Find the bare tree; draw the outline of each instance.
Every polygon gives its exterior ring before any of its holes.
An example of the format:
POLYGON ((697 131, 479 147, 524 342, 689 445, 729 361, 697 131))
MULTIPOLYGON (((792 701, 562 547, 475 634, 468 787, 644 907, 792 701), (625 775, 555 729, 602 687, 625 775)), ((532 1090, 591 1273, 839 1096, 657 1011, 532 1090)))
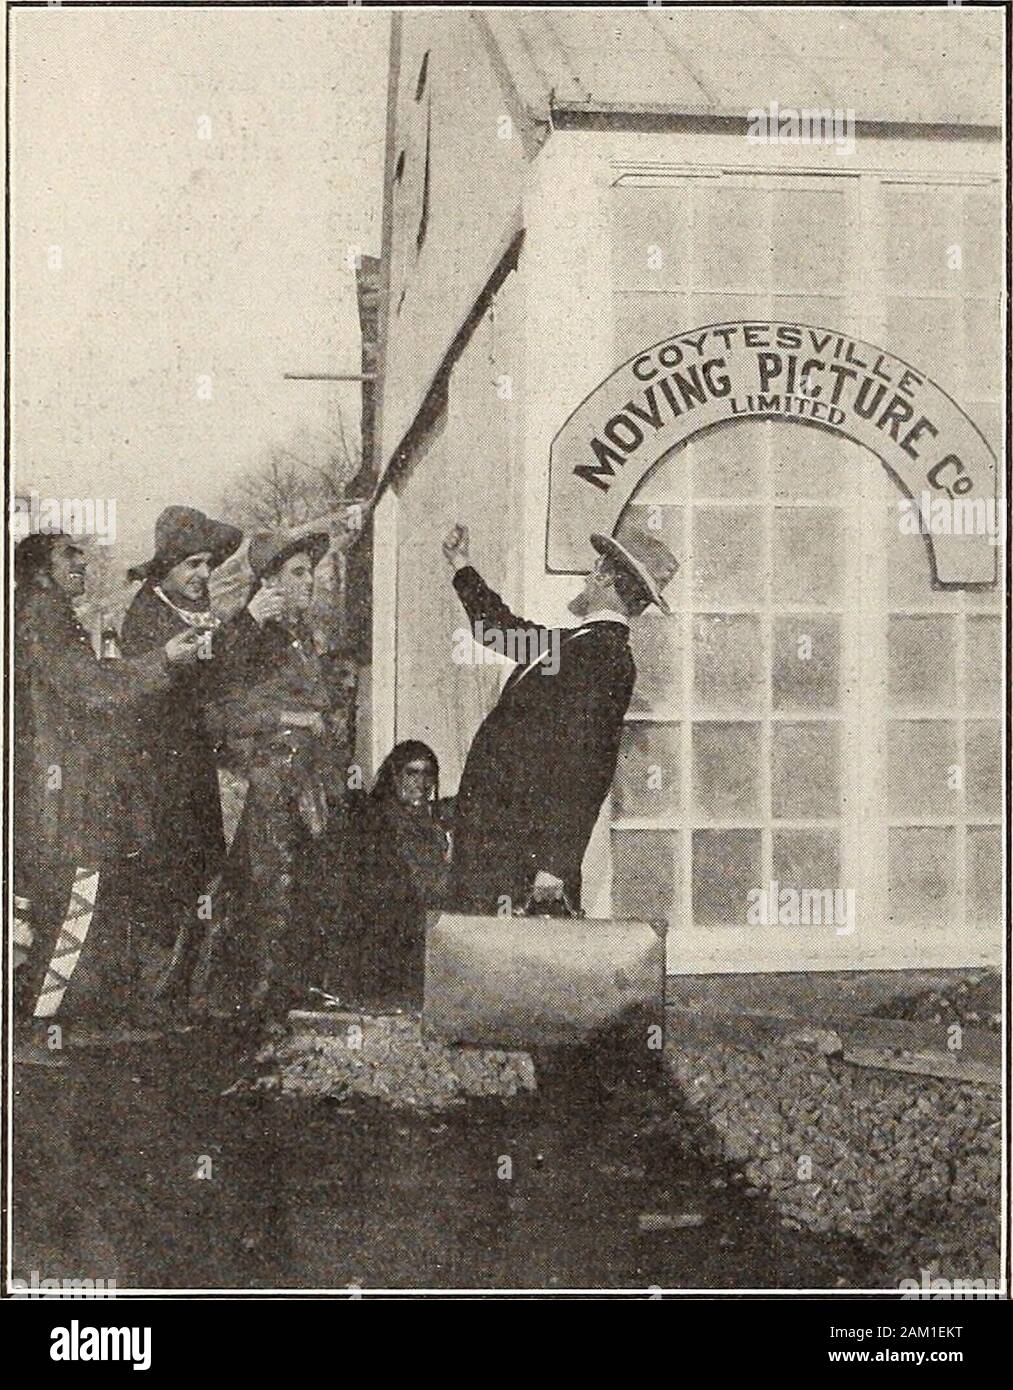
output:
MULTIPOLYGON (((309 529, 314 521, 329 530, 346 507, 345 488, 360 468, 359 450, 347 436, 339 411, 335 428, 297 434, 288 445, 273 445, 244 469, 222 499, 221 514, 249 534, 261 529, 309 529)), ((312 617, 329 650, 343 644, 344 559, 332 552, 318 570, 312 617)), ((212 590, 217 610, 226 615, 244 602, 251 581, 244 546, 215 573, 212 590)))
POLYGON ((222 513, 231 521, 247 530, 295 526, 333 512, 341 507, 347 483, 359 469, 358 451, 349 440, 339 413, 337 428, 317 433, 303 432, 288 445, 274 445, 244 469, 222 498, 222 513))

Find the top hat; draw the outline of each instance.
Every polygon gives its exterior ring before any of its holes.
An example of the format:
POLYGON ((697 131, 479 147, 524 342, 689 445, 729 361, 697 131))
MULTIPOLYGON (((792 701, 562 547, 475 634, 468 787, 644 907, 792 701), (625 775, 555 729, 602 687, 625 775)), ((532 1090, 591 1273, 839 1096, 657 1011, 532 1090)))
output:
POLYGON ((330 534, 325 531, 306 533, 293 536, 290 531, 257 532, 251 539, 248 550, 248 562, 255 577, 261 580, 269 570, 277 567, 293 555, 303 553, 308 555, 314 568, 324 556, 330 544, 330 534))
POLYGON ((155 524, 155 555, 145 563, 131 568, 128 572, 128 579, 161 578, 177 564, 193 555, 206 552, 210 554, 210 568, 215 569, 237 550, 243 539, 242 530, 227 523, 209 518, 199 510, 183 506, 169 506, 162 511, 155 524))
POLYGON ((679 562, 663 542, 643 532, 631 530, 626 532, 622 544, 614 538, 598 534, 590 535, 591 544, 598 553, 611 559, 642 584, 652 601, 666 614, 671 615, 671 610, 662 594, 662 590, 679 569, 679 562))

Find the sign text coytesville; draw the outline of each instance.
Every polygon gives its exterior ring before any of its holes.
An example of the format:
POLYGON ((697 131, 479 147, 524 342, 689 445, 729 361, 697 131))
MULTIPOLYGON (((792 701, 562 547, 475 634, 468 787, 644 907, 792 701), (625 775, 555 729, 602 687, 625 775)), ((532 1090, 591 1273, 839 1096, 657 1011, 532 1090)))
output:
MULTIPOLYGON (((797 323, 749 321, 711 325, 677 333, 630 358, 599 385, 568 418, 551 445, 547 562, 550 572, 578 572, 587 566, 587 536, 594 531, 610 534, 639 483, 661 458, 702 430, 746 418, 774 418, 832 430, 873 451, 907 497, 947 498, 963 516, 973 520, 976 505, 994 516, 995 458, 979 429, 954 401, 922 372, 887 351, 837 331, 797 323)), ((936 581, 944 585, 991 584, 996 580, 996 545, 987 528, 972 524, 926 535, 936 581)))

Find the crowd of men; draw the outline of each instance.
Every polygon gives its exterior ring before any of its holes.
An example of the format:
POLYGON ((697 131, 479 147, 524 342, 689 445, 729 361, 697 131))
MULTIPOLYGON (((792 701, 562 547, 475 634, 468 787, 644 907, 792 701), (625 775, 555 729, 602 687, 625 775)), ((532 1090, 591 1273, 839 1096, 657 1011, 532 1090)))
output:
POLYGON ((457 525, 444 542, 443 553, 476 638, 537 653, 516 667, 474 739, 455 800, 439 798, 439 767, 431 749, 412 740, 394 748, 367 795, 348 774, 349 748, 340 736, 347 688, 318 647, 308 620, 316 568, 329 548, 353 544, 358 530, 256 533, 248 544, 249 593, 243 608, 224 621, 211 606, 209 578, 243 543, 239 528, 178 505, 158 517, 152 557, 127 576, 140 583, 122 623, 120 660, 100 659, 74 610, 86 587, 86 549, 65 533, 35 532, 15 550, 15 1007, 22 1060, 46 1060, 45 1034, 55 1020, 111 1026, 192 1017, 198 993, 209 1010, 255 1030, 280 1026, 289 1008, 324 983, 332 997, 383 1007, 393 999, 418 1002, 425 909, 436 905, 478 912, 579 910, 581 859, 615 770, 622 725, 635 679, 628 626, 652 603, 667 611, 662 591, 678 566, 663 544, 647 534, 590 538, 598 557, 572 607, 578 626, 551 630, 512 614, 470 563, 467 528, 457 525), (227 845, 220 786, 229 777, 240 790, 243 811, 227 845))

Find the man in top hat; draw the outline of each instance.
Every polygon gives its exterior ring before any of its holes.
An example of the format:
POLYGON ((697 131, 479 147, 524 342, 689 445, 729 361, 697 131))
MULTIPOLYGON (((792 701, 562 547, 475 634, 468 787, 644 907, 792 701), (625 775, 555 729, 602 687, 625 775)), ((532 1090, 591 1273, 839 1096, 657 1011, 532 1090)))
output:
POLYGON ((312 923, 300 922, 295 907, 299 860, 313 838, 322 835, 327 819, 326 789, 337 773, 330 760, 330 718, 334 697, 307 618, 313 592, 314 572, 332 542, 326 532, 297 534, 280 531, 252 536, 247 555, 257 595, 273 596, 272 616, 253 637, 232 645, 226 659, 227 672, 217 699, 209 711, 209 723, 232 766, 248 780, 248 788, 227 868, 231 923, 218 967, 232 985, 233 1005, 252 1022, 277 1022, 307 984, 314 942, 312 923))
POLYGON ((127 867, 118 886, 122 897, 109 908, 126 915, 152 962, 168 963, 155 987, 156 1001, 169 1011, 186 1011, 192 976, 212 911, 225 848, 214 745, 204 723, 204 708, 218 691, 226 648, 255 634, 259 625, 280 610, 280 601, 264 593, 224 625, 212 615, 208 584, 211 573, 237 550, 243 538, 240 529, 186 506, 169 506, 156 519, 154 556, 128 572, 128 578, 143 580, 128 609, 121 634, 123 657, 134 658, 161 646, 173 634, 193 630, 200 636, 199 661, 176 674, 168 689, 145 702, 134 714, 130 732, 131 799, 144 805, 148 832, 145 846, 127 867))
POLYGON ((621 542, 598 534, 590 538, 599 558, 569 608, 580 624, 566 629, 549 629, 515 616, 469 564, 467 528, 457 525, 444 542, 444 555, 455 572, 453 584, 466 610, 476 639, 508 655, 523 650, 530 658, 511 673, 496 704, 479 729, 468 753, 457 797, 452 897, 464 909, 486 912, 521 911, 532 902, 550 910, 580 909, 581 862, 616 766, 623 723, 637 674, 629 643, 630 624, 652 604, 669 613, 662 591, 679 567, 673 555, 657 538, 632 533, 621 542))

